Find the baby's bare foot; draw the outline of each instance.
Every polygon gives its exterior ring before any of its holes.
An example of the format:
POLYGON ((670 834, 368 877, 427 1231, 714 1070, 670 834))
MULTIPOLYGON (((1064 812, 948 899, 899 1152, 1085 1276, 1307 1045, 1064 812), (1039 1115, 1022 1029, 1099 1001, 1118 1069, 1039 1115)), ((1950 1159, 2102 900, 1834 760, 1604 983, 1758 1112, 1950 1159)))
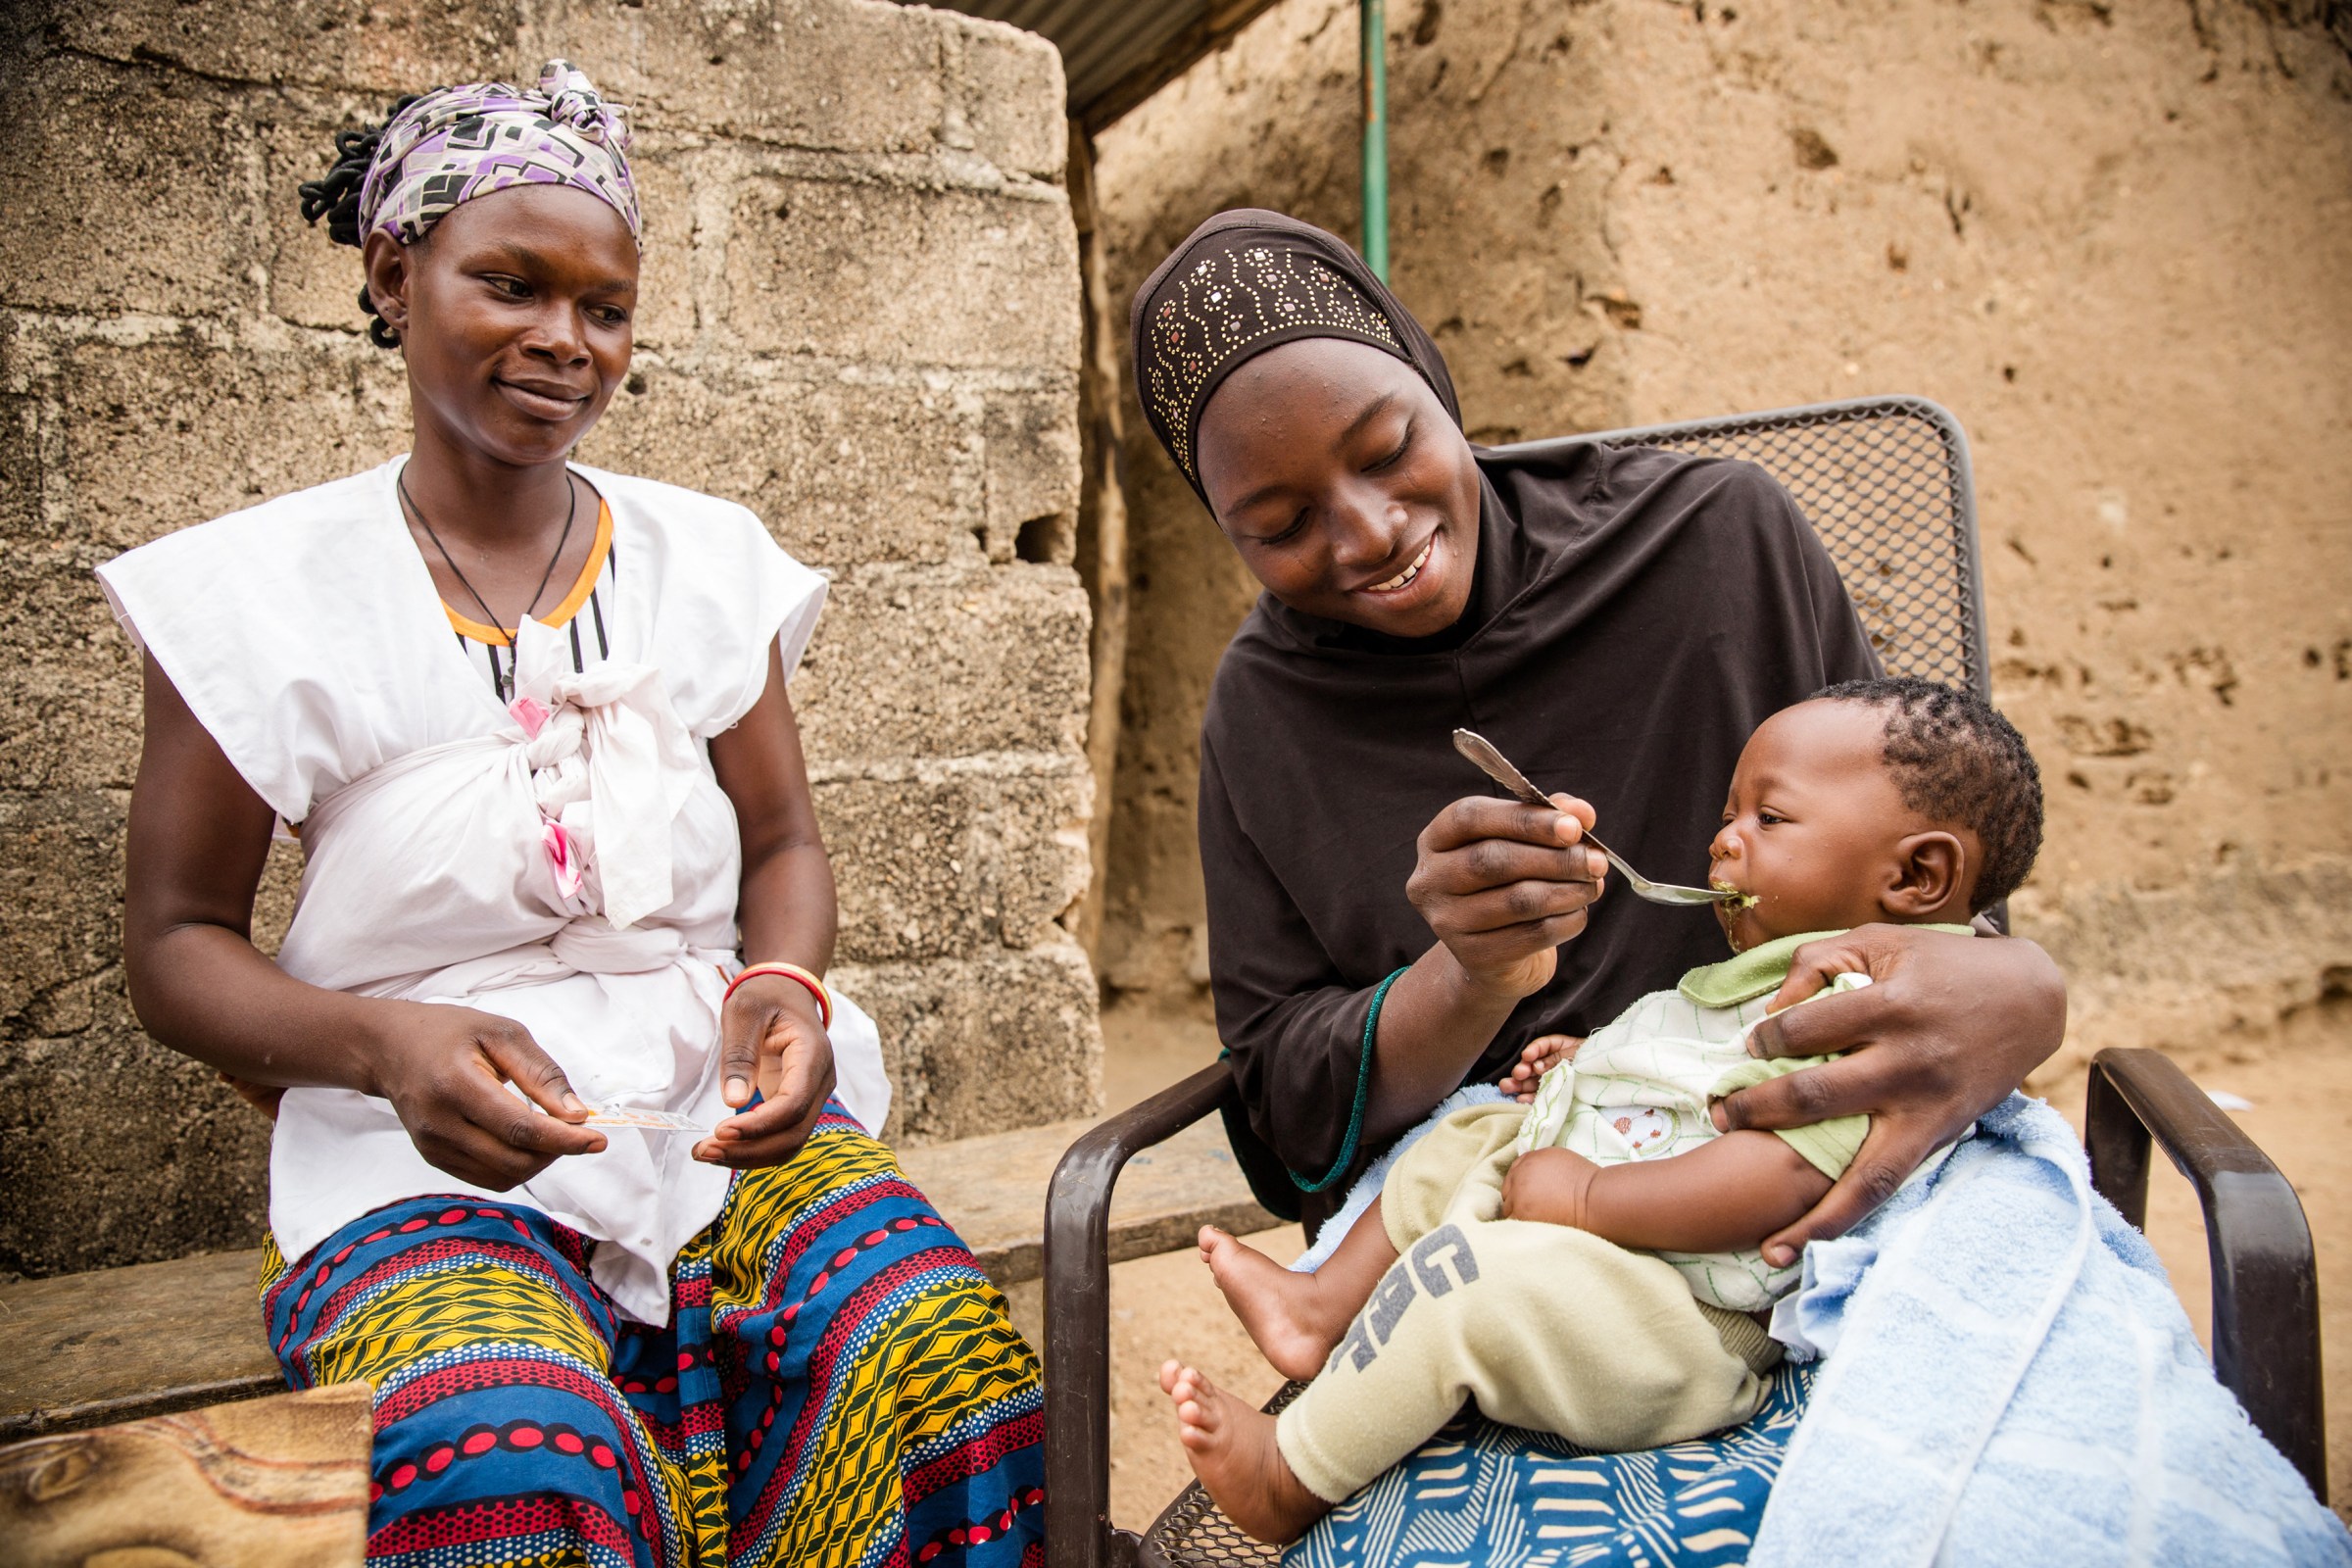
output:
POLYGON ((1213 1226, 1203 1226, 1199 1237, 1201 1253, 1219 1290, 1250 1338, 1274 1368, 1289 1379, 1312 1380, 1348 1327, 1348 1317, 1326 1321, 1333 1314, 1317 1311, 1313 1275, 1296 1273, 1213 1226))
POLYGON ((1276 1545, 1292 1543, 1332 1506, 1308 1491, 1295 1476, 1276 1445, 1276 1419, 1212 1386, 1202 1374, 1172 1359, 1160 1368, 1159 1381, 1175 1406, 1181 1444, 1208 1494, 1237 1526, 1253 1538, 1276 1545))

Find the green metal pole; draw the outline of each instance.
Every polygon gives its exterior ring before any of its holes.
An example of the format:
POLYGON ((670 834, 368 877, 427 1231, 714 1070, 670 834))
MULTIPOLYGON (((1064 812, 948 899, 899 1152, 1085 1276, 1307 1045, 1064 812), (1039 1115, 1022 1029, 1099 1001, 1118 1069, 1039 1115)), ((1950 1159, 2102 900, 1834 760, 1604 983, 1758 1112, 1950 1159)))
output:
POLYGON ((1362 127, 1361 169, 1362 257, 1374 274, 1385 283, 1389 276, 1389 252, 1387 124, 1388 116, 1385 51, 1385 0, 1359 0, 1361 42, 1362 127))

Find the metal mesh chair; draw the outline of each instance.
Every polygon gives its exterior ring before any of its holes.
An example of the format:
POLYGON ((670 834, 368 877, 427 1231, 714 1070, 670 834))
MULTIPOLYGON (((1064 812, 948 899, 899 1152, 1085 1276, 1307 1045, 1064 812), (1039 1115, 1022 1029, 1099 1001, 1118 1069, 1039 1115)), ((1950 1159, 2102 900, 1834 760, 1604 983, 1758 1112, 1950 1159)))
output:
MULTIPOLYGON (((1753 461, 1791 492, 1825 542, 1886 669, 1990 692, 1973 479, 1965 435, 1948 411, 1921 398, 1872 398, 1525 443, 1501 450, 1527 455, 1581 445, 1646 446, 1753 461)), ((2215 1368, 2260 1427, 2326 1498, 2316 1281, 2309 1232, 2293 1191, 2267 1158, 2169 1060, 2150 1051, 2104 1051, 2094 1064, 2086 1135, 2098 1189, 2136 1224, 2143 1210, 2151 1136, 2199 1190, 2213 1261, 2215 1368)), ((1112 1185, 1128 1157, 1221 1108, 1233 1092, 1227 1068, 1219 1063, 1087 1132, 1065 1154, 1049 1189, 1046 1235, 1048 1553, 1053 1568, 1126 1568, 1130 1564, 1276 1568, 1281 1552, 1243 1536, 1196 1485, 1187 1488, 1141 1538, 1108 1519, 1108 1208, 1112 1185)), ((1298 1392, 1290 1385, 1267 1407, 1276 1410, 1298 1392)))
POLYGON ((1825 542, 1886 669, 1990 694, 1972 473, 1965 434, 1947 411, 1924 399, 1877 398, 1518 444, 1501 451, 1529 456, 1582 444, 1657 447, 1703 456, 1748 460, 1767 469, 1789 491, 1825 542))

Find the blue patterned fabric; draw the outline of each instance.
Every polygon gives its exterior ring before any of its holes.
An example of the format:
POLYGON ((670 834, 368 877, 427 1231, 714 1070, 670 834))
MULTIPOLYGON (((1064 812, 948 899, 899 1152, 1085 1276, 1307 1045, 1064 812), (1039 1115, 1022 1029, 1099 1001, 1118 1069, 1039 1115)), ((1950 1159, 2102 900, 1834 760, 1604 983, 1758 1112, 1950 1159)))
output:
POLYGON ((1492 1423, 1467 1412, 1380 1481, 1339 1507, 1285 1553, 1285 1568, 1707 1568, 1744 1563, 1784 1454, 1810 1396, 1815 1368, 1789 1365, 1774 1375, 1764 1404, 1746 1424, 1702 1441, 1630 1453, 1593 1453, 1562 1439, 1492 1423))

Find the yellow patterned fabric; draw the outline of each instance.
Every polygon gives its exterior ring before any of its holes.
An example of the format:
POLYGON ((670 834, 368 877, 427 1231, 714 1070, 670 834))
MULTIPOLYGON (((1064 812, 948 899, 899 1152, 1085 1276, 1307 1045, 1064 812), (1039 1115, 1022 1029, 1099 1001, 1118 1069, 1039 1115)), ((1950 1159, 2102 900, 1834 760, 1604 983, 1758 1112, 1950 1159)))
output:
POLYGON ((846 1116, 828 1113, 802 1154, 786 1165, 738 1176, 719 1217, 680 1254, 672 1273, 673 1322, 662 1331, 623 1321, 588 1277, 589 1243, 532 1210, 454 1197, 413 1200, 368 1215, 292 1267, 268 1250, 263 1290, 277 1349, 297 1387, 365 1377, 378 1392, 370 1558, 429 1568, 608 1562, 776 1564, 1042 1563, 1042 1406, 1037 1356, 1009 1323, 1003 1298, 880 1146, 846 1116))

